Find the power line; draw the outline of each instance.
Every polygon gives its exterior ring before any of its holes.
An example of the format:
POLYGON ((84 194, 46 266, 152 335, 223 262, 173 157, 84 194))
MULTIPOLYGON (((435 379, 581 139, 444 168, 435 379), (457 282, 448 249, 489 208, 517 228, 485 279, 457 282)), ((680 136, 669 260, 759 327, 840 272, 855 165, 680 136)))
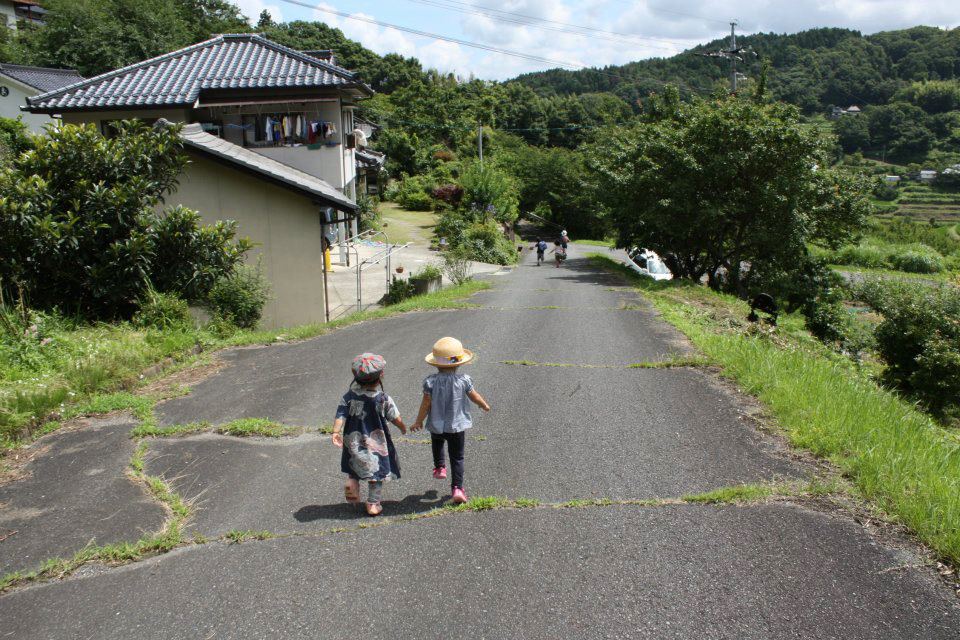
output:
POLYGON ((280 0, 286 3, 296 5, 339 16, 343 18, 389 28, 419 36, 450 42, 464 46, 481 49, 495 53, 521 58, 536 62, 572 68, 586 68, 586 65, 566 61, 562 61, 524 53, 460 39, 384 22, 358 15, 352 15, 348 13, 296 0, 280 0))
POLYGON ((584 64, 565 61, 561 61, 484 44, 460 39, 393 24, 320 6, 299 0, 280 0, 286 3, 312 9, 334 15, 347 19, 392 29, 423 37, 450 42, 464 46, 528 60, 578 70, 584 70, 599 75, 613 78, 620 81, 638 82, 644 80, 649 80, 664 86, 673 85, 683 86, 696 92, 709 93, 709 90, 678 80, 674 82, 666 81, 651 77, 627 77, 598 69, 584 64))
POLYGON ((407 0, 407 1, 464 13, 489 17, 495 20, 554 32, 567 33, 615 42, 624 42, 664 50, 675 51, 677 47, 687 47, 688 43, 605 30, 532 16, 525 14, 497 9, 481 5, 474 5, 454 0, 407 0), (670 44, 676 46, 666 47, 646 44, 638 41, 645 41, 670 44))

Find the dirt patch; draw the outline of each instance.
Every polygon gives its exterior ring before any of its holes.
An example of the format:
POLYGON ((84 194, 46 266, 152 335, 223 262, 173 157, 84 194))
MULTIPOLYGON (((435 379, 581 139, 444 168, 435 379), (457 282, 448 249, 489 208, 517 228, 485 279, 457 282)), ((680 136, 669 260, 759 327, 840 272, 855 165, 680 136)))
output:
POLYGON ((177 393, 180 389, 194 385, 205 380, 220 371, 227 363, 213 355, 209 361, 187 367, 156 379, 136 390, 138 395, 148 395, 164 397, 177 393))

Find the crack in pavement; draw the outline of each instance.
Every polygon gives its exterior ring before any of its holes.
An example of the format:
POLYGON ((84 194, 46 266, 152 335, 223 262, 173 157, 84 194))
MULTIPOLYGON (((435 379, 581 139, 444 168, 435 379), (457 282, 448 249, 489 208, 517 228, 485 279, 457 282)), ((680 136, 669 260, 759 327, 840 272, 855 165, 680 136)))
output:
POLYGON ((166 554, 175 549, 193 547, 219 542, 230 544, 244 544, 254 541, 278 539, 315 538, 470 512, 475 513, 500 510, 563 509, 628 506, 647 508, 682 505, 707 505, 711 506, 764 504, 776 501, 801 503, 807 499, 828 499, 847 495, 846 488, 834 480, 814 479, 807 483, 779 483, 736 485, 703 493, 665 498, 631 499, 577 499, 561 502, 543 502, 530 498, 474 497, 464 504, 447 504, 425 512, 361 521, 354 525, 307 532, 276 533, 268 531, 233 530, 211 539, 198 533, 188 540, 181 531, 193 513, 190 505, 171 489, 165 480, 157 476, 148 476, 142 471, 147 442, 142 442, 130 463, 131 474, 167 509, 170 516, 159 532, 133 543, 119 543, 98 547, 90 545, 70 558, 52 558, 45 561, 33 572, 15 572, 0 578, 0 596, 29 586, 67 578, 86 565, 99 564, 106 568, 121 567, 166 554))

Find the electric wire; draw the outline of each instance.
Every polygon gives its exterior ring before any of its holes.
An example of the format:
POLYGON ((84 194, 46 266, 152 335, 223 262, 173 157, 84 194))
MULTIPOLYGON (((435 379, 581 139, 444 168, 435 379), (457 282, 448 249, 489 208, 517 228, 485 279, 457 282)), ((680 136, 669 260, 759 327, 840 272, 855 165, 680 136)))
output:
POLYGON ((353 15, 345 12, 298 0, 279 0, 286 3, 316 10, 344 18, 400 31, 423 37, 450 42, 464 46, 484 50, 503 55, 512 56, 536 62, 564 67, 575 70, 582 70, 599 75, 613 78, 620 81, 635 82, 646 80, 654 82, 663 86, 674 85, 684 87, 696 93, 709 94, 710 90, 678 80, 672 81, 666 81, 648 76, 644 77, 629 77, 609 72, 580 63, 561 61, 484 44, 460 39, 393 24, 359 15, 353 15))

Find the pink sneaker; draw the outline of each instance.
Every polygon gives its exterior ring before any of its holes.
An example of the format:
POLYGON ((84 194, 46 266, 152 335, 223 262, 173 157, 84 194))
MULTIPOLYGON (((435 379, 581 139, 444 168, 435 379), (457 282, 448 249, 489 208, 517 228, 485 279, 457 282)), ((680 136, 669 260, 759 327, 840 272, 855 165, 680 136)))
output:
POLYGON ((454 487, 452 491, 452 502, 455 504, 462 504, 467 503, 468 499, 463 489, 459 487, 454 487))
POLYGON ((439 480, 443 480, 447 478, 447 472, 445 466, 434 468, 433 473, 433 478, 439 480))

